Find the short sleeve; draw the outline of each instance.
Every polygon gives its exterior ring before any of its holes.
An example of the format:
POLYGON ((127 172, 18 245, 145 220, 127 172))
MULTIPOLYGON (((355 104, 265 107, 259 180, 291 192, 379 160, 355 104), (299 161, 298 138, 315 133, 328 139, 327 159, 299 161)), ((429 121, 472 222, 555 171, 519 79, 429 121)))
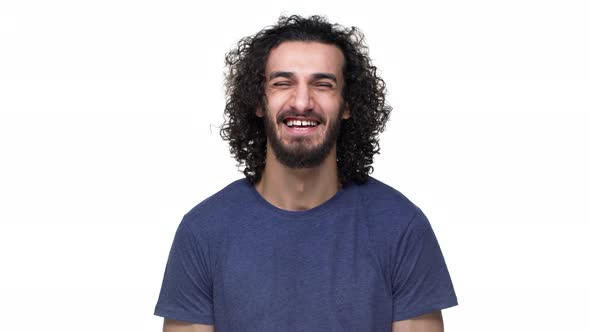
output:
POLYGON ((177 229, 167 262, 161 290, 154 314, 166 318, 187 322, 213 325, 214 320, 213 313, 211 266, 207 243, 194 233, 188 223, 183 220, 177 229))
POLYGON ((418 210, 408 226, 398 245, 394 248, 393 259, 392 281, 393 299, 393 321, 404 320, 453 306, 457 305, 457 300, 449 273, 439 245, 431 226, 422 211, 418 210))

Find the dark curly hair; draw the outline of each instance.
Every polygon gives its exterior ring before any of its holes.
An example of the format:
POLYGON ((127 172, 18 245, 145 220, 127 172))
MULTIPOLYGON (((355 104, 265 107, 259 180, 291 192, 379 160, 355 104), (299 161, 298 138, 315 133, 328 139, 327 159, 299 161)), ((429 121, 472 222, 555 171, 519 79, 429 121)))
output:
POLYGON ((380 152, 378 136, 384 129, 392 108, 385 101, 385 83, 378 75, 368 55, 368 49, 364 41, 364 35, 356 27, 346 28, 338 24, 330 24, 326 18, 319 16, 303 17, 295 15, 289 17, 281 16, 276 25, 268 27, 254 35, 243 38, 238 42, 237 47, 226 54, 226 104, 224 112, 224 122, 220 130, 221 137, 229 142, 231 153, 238 162, 238 167, 245 166, 243 173, 252 184, 259 181, 265 166, 267 142, 263 119, 255 115, 255 110, 265 104, 265 68, 270 51, 281 43, 287 41, 301 41, 318 42, 338 46, 343 53, 345 60, 343 71, 344 80, 343 99, 348 105, 351 115, 350 119, 342 120, 340 132, 336 143, 338 175, 340 181, 344 186, 350 181, 363 184, 373 170, 373 155, 380 152))

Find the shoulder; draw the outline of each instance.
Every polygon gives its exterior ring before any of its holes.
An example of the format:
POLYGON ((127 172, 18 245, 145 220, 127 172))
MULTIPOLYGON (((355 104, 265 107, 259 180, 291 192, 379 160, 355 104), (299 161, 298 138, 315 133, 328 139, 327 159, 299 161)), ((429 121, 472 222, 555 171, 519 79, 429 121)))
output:
POLYGON ((400 214, 416 214, 419 209, 414 203, 398 190, 370 176, 366 184, 358 185, 361 203, 365 209, 374 213, 378 213, 387 211, 391 213, 400 214))
POLYGON ((369 177, 368 181, 364 184, 357 185, 358 189, 360 204, 362 210, 362 214, 366 217, 368 226, 375 232, 382 235, 403 232, 416 217, 422 213, 419 207, 403 194, 395 188, 372 177, 369 177))
POLYGON ((231 183, 216 193, 212 195, 198 204, 185 214, 181 224, 186 227, 190 227, 194 231, 198 229, 200 233, 216 228, 223 227, 223 225, 231 216, 235 216, 240 211, 244 209, 251 191, 250 186, 246 179, 240 179, 231 183))

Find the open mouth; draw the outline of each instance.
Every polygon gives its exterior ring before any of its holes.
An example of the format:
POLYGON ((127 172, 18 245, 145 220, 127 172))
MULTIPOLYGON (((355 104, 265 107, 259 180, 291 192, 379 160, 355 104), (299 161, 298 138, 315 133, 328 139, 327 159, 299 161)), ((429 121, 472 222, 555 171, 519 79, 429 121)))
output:
POLYGON ((288 119, 283 122, 290 128, 307 128, 316 127, 319 123, 319 122, 312 120, 304 120, 288 119))

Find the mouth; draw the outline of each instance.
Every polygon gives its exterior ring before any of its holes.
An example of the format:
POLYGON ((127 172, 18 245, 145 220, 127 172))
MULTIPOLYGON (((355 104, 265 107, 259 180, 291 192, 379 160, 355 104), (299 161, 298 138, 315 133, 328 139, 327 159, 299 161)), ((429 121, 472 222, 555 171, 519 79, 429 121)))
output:
POLYGON ((299 128, 311 128, 315 127, 319 125, 319 122, 315 120, 302 119, 298 119, 288 118, 283 121, 283 122, 287 127, 296 129, 299 128))

